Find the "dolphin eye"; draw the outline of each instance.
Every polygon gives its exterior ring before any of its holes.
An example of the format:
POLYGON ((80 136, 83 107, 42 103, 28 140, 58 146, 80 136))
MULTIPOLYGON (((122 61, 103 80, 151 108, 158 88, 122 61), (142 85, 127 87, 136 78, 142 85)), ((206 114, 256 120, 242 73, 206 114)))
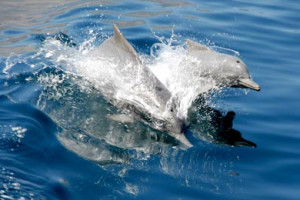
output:
POLYGON ((235 62, 240 63, 240 61, 238 60, 235 62))

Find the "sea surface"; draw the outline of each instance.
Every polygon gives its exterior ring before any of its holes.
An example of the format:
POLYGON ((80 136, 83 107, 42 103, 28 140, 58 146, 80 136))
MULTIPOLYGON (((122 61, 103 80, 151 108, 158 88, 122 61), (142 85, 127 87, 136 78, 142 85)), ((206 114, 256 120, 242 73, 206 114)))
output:
MULTIPOLYGON (((300 200, 300 60, 300 2, 293 0, 269 0, 261 1, 239 0, 226 1, 166 0, 100 0, 96 1, 80 0, 53 0, 49 1, 18 0, 0 2, 0 199, 153 199, 254 200, 300 200), (252 77, 261 87, 261 91, 232 88, 222 88, 208 92, 198 97, 188 109, 189 124, 185 134, 194 147, 185 148, 167 134, 141 122, 122 123, 111 120, 107 116, 121 112, 103 96, 93 81, 100 74, 106 73, 105 66, 86 68, 82 66, 94 66, 95 61, 85 55, 113 35, 113 24, 117 25, 123 34, 136 50, 141 60, 148 67, 158 70, 165 65, 180 67, 178 60, 182 57, 186 47, 185 40, 190 39, 207 46, 216 51, 237 56, 246 63, 252 77)), ((117 84, 122 74, 108 74, 117 84)))

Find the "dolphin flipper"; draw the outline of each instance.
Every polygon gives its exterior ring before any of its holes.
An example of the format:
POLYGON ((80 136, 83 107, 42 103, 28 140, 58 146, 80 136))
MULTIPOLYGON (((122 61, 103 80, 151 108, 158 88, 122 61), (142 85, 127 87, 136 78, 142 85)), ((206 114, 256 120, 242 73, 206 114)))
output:
POLYGON ((186 137, 184 133, 179 133, 181 134, 176 133, 178 134, 169 134, 171 135, 183 144, 187 146, 189 148, 193 147, 193 146, 186 137))

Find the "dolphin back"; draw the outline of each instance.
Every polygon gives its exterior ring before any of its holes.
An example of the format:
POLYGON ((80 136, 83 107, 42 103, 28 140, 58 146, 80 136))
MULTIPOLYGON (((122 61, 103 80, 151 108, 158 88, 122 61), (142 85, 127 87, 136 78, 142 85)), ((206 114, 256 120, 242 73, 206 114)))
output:
POLYGON ((114 31, 114 35, 108 39, 106 40, 98 47, 89 52, 89 56, 96 58, 100 58, 98 57, 104 58, 113 62, 118 65, 119 68, 125 67, 126 65, 131 64, 137 66, 142 65, 142 64, 139 58, 136 51, 124 37, 116 25, 113 25, 114 31))
POLYGON ((111 82, 116 81, 113 79, 122 79, 123 83, 117 85, 122 85, 124 88, 126 84, 128 94, 129 93, 133 93, 132 97, 135 98, 128 100, 125 96, 124 102, 125 100, 127 105, 132 100, 134 105, 140 109, 144 109, 145 105, 156 109, 154 113, 158 111, 162 112, 167 110, 169 106, 171 109, 172 105, 168 106, 171 99, 171 93, 160 81, 153 73, 153 72, 144 65, 139 58, 137 53, 130 43, 126 40, 121 32, 117 26, 113 24, 114 31, 114 35, 105 41, 98 47, 89 52, 88 56, 101 59, 106 61, 106 67, 111 69, 116 76, 112 78, 111 82))
POLYGON ((130 57, 131 61, 136 62, 136 64, 142 65, 142 63, 139 58, 136 51, 135 50, 130 43, 126 40, 121 32, 118 27, 114 24, 113 26, 114 30, 114 34, 112 40, 114 41, 114 45, 121 49, 122 51, 127 52, 128 56, 130 57))

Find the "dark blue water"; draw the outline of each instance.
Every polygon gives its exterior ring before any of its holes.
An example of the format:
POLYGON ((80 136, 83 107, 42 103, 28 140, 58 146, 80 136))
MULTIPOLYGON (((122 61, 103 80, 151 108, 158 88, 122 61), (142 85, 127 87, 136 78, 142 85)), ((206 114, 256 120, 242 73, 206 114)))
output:
POLYGON ((300 2, 288 0, 264 1, 260 3, 245 0, 229 1, 137 1, 51 1, 43 3, 27 0, 18 2, 0 2, 0 192, 0 199, 190 199, 287 199, 291 200, 300 198, 300 134, 299 130, 300 110, 299 70, 300 36, 300 2), (186 134, 195 147, 186 150, 178 147, 175 140, 138 122, 127 125, 107 121, 104 116, 108 113, 115 113, 116 109, 104 99, 96 89, 82 77, 67 74, 62 70, 64 62, 57 63, 49 56, 54 50, 47 45, 49 40, 58 42, 57 48, 67 51, 68 60, 81 58, 76 55, 81 48, 91 48, 98 45, 112 34, 112 26, 115 22, 140 55, 149 55, 151 47, 154 43, 159 43, 159 38, 165 41, 173 41, 173 45, 183 45, 188 38, 212 47, 218 47, 219 51, 226 49, 233 50, 245 61, 253 78, 263 89, 259 92, 236 89, 225 89, 221 92, 209 94, 204 104, 201 97, 194 103, 189 115, 191 124, 186 134), (240 137, 235 139, 224 137, 223 125, 228 111, 235 111, 232 133, 241 133, 240 137), (241 146, 231 141, 240 141, 242 136, 248 143, 241 146))

